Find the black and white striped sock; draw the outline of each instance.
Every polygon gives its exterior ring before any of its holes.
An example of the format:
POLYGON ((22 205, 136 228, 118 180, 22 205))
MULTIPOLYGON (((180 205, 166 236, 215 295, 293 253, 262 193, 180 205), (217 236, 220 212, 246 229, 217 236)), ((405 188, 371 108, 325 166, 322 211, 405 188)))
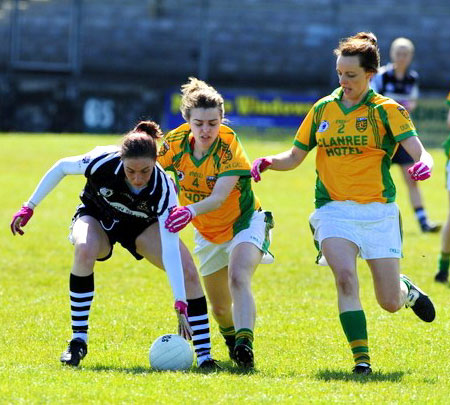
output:
POLYGON ((70 300, 71 306, 72 332, 72 339, 79 338, 87 342, 88 320, 90 309, 94 294, 94 274, 92 273, 91 275, 84 277, 77 276, 73 274, 70 275, 70 300))
POLYGON ((197 366, 199 366, 206 360, 211 359, 210 353, 211 349, 210 330, 207 309, 207 304, 205 296, 195 299, 188 299, 188 319, 193 332, 192 340, 197 359, 197 366))

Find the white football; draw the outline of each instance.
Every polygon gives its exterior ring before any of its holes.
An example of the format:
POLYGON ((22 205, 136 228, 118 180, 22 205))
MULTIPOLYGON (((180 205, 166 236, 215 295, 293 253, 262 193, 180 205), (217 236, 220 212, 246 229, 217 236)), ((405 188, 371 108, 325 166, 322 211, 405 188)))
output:
POLYGON ((189 369, 192 365, 194 356, 191 346, 185 339, 178 335, 174 334, 167 334, 158 337, 151 345, 149 354, 150 366, 156 370, 169 370, 173 371, 189 369))

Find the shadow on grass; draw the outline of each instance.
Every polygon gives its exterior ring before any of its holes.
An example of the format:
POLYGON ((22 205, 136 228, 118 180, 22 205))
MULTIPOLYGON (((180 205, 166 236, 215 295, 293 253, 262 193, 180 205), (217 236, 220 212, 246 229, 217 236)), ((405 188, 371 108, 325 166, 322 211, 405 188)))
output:
POLYGON ((253 375, 259 372, 255 369, 244 369, 237 367, 235 363, 231 361, 224 362, 220 360, 219 365, 221 369, 212 370, 208 369, 194 368, 190 370, 192 373, 199 374, 221 373, 225 373, 241 375, 253 375))
POLYGON ((91 371, 106 372, 115 372, 131 374, 137 375, 142 374, 149 374, 159 372, 149 367, 136 366, 132 367, 120 367, 98 364, 91 366, 82 366, 82 369, 91 371))
MULTIPOLYGON (((111 366, 100 364, 89 366, 82 366, 80 369, 99 372, 113 372, 130 374, 139 375, 151 374, 161 372, 148 367, 137 366, 133 367, 121 367, 111 366)), ((233 362, 229 361, 227 362, 219 362, 221 369, 203 369, 196 367, 190 369, 185 371, 180 371, 183 373, 204 374, 225 373, 243 375, 251 375, 257 373, 257 370, 253 369, 247 370, 238 368, 233 362)))
POLYGON ((379 371, 373 373, 369 375, 362 375, 354 374, 350 372, 339 371, 335 370, 326 369, 320 371, 316 374, 316 378, 320 380, 329 381, 349 381, 362 383, 383 382, 387 381, 394 382, 400 382, 405 374, 406 373, 402 371, 394 372, 387 372, 387 373, 379 371))

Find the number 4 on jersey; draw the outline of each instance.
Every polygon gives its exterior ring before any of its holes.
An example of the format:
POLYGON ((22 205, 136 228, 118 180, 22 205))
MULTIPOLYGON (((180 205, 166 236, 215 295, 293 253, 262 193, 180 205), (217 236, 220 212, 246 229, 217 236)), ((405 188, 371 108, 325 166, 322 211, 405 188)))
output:
POLYGON ((199 185, 198 178, 195 178, 192 184, 194 185, 192 186, 199 187, 199 185))

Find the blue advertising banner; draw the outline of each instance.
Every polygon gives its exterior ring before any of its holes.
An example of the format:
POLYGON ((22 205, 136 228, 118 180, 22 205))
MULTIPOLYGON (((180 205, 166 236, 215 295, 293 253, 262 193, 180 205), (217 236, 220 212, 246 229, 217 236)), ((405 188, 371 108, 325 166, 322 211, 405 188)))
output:
MULTIPOLYGON (((300 125, 303 119, 317 99, 310 96, 276 93, 238 92, 226 91, 221 93, 225 101, 225 115, 231 127, 237 127, 241 126, 258 128, 262 129, 275 127, 296 128, 300 125)), ((167 129, 172 129, 182 124, 184 121, 179 110, 181 100, 181 96, 178 91, 170 91, 166 93, 164 111, 164 127, 167 129)))

